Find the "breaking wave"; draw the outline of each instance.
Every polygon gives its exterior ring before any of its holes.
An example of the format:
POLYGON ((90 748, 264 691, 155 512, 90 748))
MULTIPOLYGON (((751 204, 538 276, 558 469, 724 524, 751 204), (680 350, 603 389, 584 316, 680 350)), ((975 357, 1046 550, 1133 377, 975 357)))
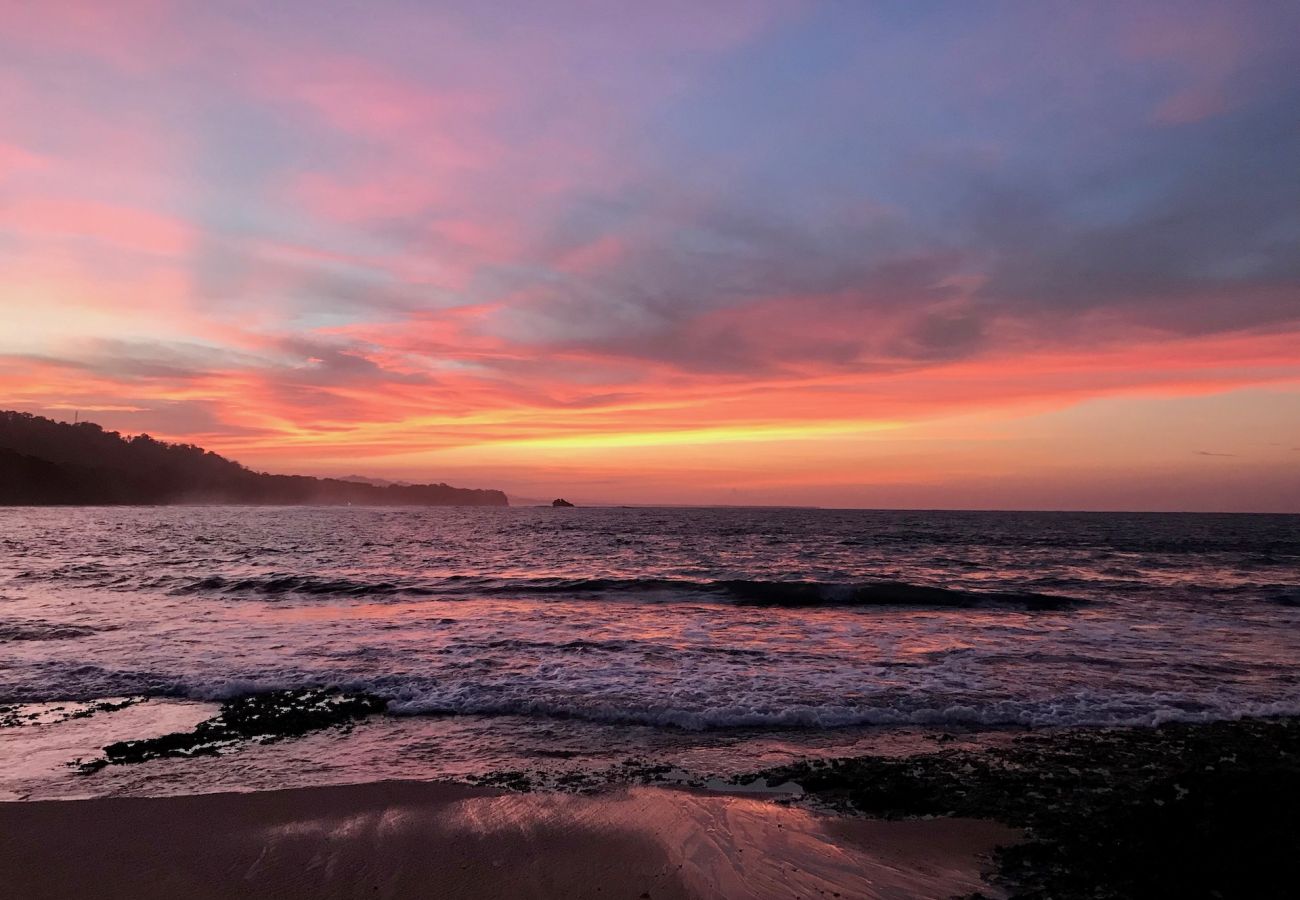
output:
MULTIPOLYGON (((905 692, 886 692, 854 702, 802 701, 755 691, 726 696, 723 691, 709 690, 695 704, 663 695, 639 697, 523 690, 504 692, 492 686, 410 680, 396 675, 367 678, 318 678, 304 674, 204 680, 142 672, 123 672, 81 667, 79 689, 55 691, 53 699, 89 701, 105 697, 148 696, 193 701, 222 701, 275 692, 331 689, 375 695, 387 702, 387 713, 400 717, 447 716, 573 720, 613 726, 648 726, 698 732, 750 729, 780 731, 827 730, 865 726, 955 728, 1072 727, 1152 726, 1170 722, 1207 722, 1266 716, 1300 716, 1300 699, 1281 697, 1252 700, 1209 692, 1141 691, 1107 693, 1085 688, 1036 698, 986 697, 953 698, 905 692)), ((35 692, 6 690, 0 685, 1 702, 12 704, 47 702, 52 696, 34 696, 35 692)))
POLYGON ((1080 605, 1085 601, 1070 597, 1026 591, 985 591, 880 580, 855 583, 737 579, 701 580, 666 578, 547 578, 513 579, 467 576, 454 576, 430 582, 391 580, 369 582, 348 578, 322 578, 288 574, 234 578, 218 575, 192 579, 171 588, 175 594, 203 594, 361 598, 406 595, 469 598, 487 596, 510 597, 598 598, 606 599, 713 600, 745 605, 781 607, 886 607, 893 606, 947 608, 1013 607, 1031 610, 1063 610, 1080 605))
POLYGON ((1170 722, 1205 722, 1264 716, 1300 716, 1300 701, 1274 701, 1244 704, 1217 704, 1174 697, 1114 696, 1101 703, 1066 697, 1047 700, 1007 700, 979 703, 874 705, 796 704, 785 706, 733 704, 697 708, 633 708, 616 705, 530 700, 465 699, 451 704, 437 699, 390 702, 389 711, 396 715, 452 715, 517 716, 581 720, 610 725, 634 725, 675 728, 690 731, 741 729, 786 730, 818 730, 870 726, 911 726, 946 728, 1083 727, 1152 726, 1170 722))
POLYGON ((320 578, 298 575, 276 575, 260 577, 242 577, 234 578, 218 575, 213 575, 192 580, 174 588, 173 592, 179 594, 200 594, 211 593, 234 594, 254 594, 271 596, 292 595, 356 597, 387 596, 413 590, 390 581, 367 582, 343 578, 320 578))

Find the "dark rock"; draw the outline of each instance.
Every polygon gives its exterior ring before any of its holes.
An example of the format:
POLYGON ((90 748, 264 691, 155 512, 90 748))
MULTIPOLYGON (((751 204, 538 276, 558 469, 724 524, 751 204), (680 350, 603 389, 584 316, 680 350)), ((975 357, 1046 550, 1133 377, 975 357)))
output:
POLYGON ((467 780, 480 785, 497 787, 521 793, 527 793, 533 791, 534 783, 528 773, 517 770, 498 770, 478 776, 472 776, 467 780))
POLYGON ((21 705, 0 705, 0 728, 19 727, 34 724, 54 725, 71 720, 88 718, 98 713, 114 712, 145 701, 147 697, 127 697, 121 701, 101 700, 87 702, 79 708, 68 709, 63 706, 52 707, 43 712, 39 710, 38 705, 25 706, 21 705), (57 713, 57 716, 49 716, 48 713, 57 713))
POLYGON ((1284 718, 1123 729, 1079 730, 1027 735, 1009 746, 978 751, 946 750, 902 758, 864 757, 804 762, 768 770, 736 781, 795 781, 824 804, 881 816, 956 815, 997 819, 1027 830, 1025 842, 998 850, 998 880, 1017 898, 1291 897, 1300 871, 1300 719, 1284 718))
POLYGON ((385 710, 388 701, 376 696, 362 693, 344 693, 334 689, 309 689, 265 693, 233 699, 224 703, 218 715, 200 723, 191 732, 177 732, 154 738, 118 742, 105 747, 103 758, 76 764, 84 772, 92 772, 110 764, 124 764, 168 757, 188 757, 219 754, 222 750, 254 740, 267 743, 331 727, 345 725, 385 710))
POLYGON ((574 508, 574 504, 562 498, 558 498, 552 501, 552 507, 561 508, 559 507, 570 508, 574 508))

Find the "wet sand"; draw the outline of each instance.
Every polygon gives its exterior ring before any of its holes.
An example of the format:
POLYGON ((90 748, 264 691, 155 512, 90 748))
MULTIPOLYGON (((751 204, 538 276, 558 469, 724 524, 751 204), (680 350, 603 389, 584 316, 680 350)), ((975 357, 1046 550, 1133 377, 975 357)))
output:
POLYGON ((212 898, 223 897, 330 898, 783 898, 940 898, 980 891, 996 896, 979 876, 994 845, 1015 841, 1018 832, 995 823, 966 819, 890 821, 822 816, 762 799, 659 788, 633 788, 589 796, 541 793, 515 794, 456 784, 384 782, 361 785, 175 797, 0 803, 0 893, 17 898, 212 898))

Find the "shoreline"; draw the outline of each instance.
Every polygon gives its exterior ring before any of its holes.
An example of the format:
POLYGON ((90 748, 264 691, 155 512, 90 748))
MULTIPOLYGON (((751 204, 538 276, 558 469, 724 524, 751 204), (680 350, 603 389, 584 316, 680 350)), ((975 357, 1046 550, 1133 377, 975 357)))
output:
POLYGON ((466 898, 511 897, 692 898, 845 897, 882 898, 945 897, 992 891, 983 878, 994 847, 1016 841, 1018 831, 993 822, 970 819, 891 821, 826 815, 754 797, 662 787, 624 787, 592 794, 518 793, 454 783, 390 781, 356 785, 150 798, 0 802, 0 884, 21 898, 172 897, 427 897, 466 898))
MULTIPOLYGON (((756 896, 1105 898, 1214 896, 1289 897, 1300 844, 1300 716, 1120 728, 1028 729, 989 743, 940 734, 923 749, 801 757, 771 766, 754 757, 742 774, 716 775, 630 759, 612 769, 553 772, 528 767, 422 779, 354 769, 367 783, 304 781, 288 773, 323 775, 337 741, 355 739, 349 715, 336 722, 320 696, 294 696, 272 716, 263 696, 252 709, 229 705, 192 731, 118 745, 168 751, 125 756, 88 774, 139 772, 90 799, 37 799, 0 803, 0 884, 24 888, 17 896, 420 896, 418 884, 446 884, 439 896, 621 896, 687 897, 756 896), (198 791, 213 770, 241 771, 268 764, 287 778, 269 789, 198 791), (282 735, 229 732, 253 711, 258 722, 288 726, 282 735), (174 789, 162 797, 133 793, 161 777, 174 789), (210 753, 193 751, 193 738, 217 739, 210 753), (325 883, 310 873, 325 865, 325 883)), ((149 710, 145 703, 105 713, 106 719, 149 710)))

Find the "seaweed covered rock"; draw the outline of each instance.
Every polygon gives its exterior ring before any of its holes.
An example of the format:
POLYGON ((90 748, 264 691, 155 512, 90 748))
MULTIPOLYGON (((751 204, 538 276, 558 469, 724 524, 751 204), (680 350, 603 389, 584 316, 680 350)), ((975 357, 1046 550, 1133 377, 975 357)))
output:
POLYGON ((1026 829, 1027 840, 998 852, 998 878, 1015 898, 1088 898, 1293 897, 1300 879, 1300 719, 1284 718, 1138 728, 1068 731, 1024 736, 1007 747, 977 751, 951 750, 900 758, 865 757, 803 762, 757 773, 771 783, 794 781, 825 804, 882 816, 955 815, 996 819, 1026 829))
POLYGON ((111 764, 124 764, 166 757, 187 757, 218 754, 222 750, 253 740, 267 743, 331 727, 346 725, 384 710, 388 701, 374 695, 362 693, 344 693, 334 688, 278 691, 246 696, 226 701, 217 716, 199 723, 192 731, 171 733, 154 738, 116 742, 105 747, 103 757, 80 764, 81 771, 90 772, 111 764))

